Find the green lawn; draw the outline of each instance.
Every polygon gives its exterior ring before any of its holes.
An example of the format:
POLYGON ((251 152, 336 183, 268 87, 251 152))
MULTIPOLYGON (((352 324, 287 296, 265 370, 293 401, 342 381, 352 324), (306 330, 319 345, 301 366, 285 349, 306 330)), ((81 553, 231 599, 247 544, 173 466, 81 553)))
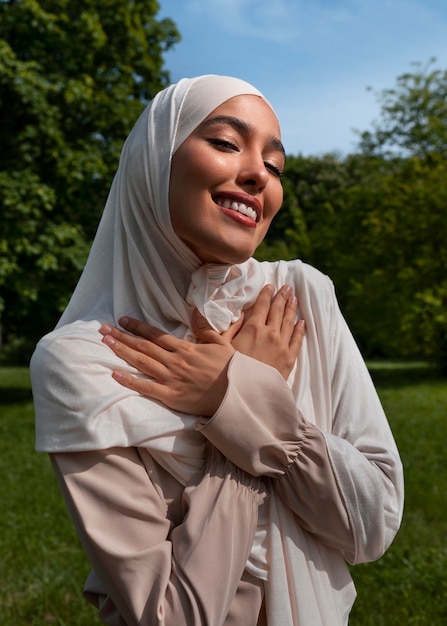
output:
POLYGON ((22 368, 0 368, 0 578, 0 626, 94 626, 100 623, 96 616, 96 611, 85 602, 81 596, 82 584, 89 568, 67 514, 46 455, 34 453, 34 420, 28 372, 22 368))
POLYGON ((393 430, 404 464, 406 488, 406 501, 403 524, 390 550, 378 562, 351 568, 359 594, 350 622, 352 626, 443 626, 447 624, 447 456, 446 452, 447 432, 447 381, 437 379, 430 370, 422 368, 391 370, 387 366, 371 370, 393 430))
MULTIPOLYGON (((372 371, 398 443, 404 463, 406 479, 406 507, 403 525, 392 547, 379 562, 352 568, 359 596, 350 621, 350 626, 444 626, 447 622, 447 458, 445 450, 447 438, 447 381, 437 380, 427 368, 393 368, 382 364, 373 367, 372 371)), ((66 512, 46 456, 33 451, 33 411, 27 370, 22 368, 0 368, 0 375, 0 576, 0 626, 44 626, 49 623, 64 626, 94 626, 99 624, 94 611, 81 597, 82 584, 89 568, 66 512)))

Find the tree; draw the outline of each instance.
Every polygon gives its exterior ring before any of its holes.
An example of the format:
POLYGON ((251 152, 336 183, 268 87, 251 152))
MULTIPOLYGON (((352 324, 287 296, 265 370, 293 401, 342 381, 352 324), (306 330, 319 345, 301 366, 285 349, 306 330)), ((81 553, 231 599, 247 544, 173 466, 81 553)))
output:
POLYGON ((338 271, 344 278, 343 289, 346 315, 366 354, 387 356, 414 357, 428 359, 445 369, 447 362, 447 282, 445 271, 447 260, 447 228, 445 218, 447 203, 447 165, 444 158, 431 155, 431 158, 408 157, 404 159, 388 160, 366 157, 364 176, 350 190, 346 205, 347 209, 340 224, 348 234, 350 245, 344 247, 338 271))
POLYGON ((447 281, 445 271, 447 260, 447 225, 445 219, 447 204, 447 72, 432 68, 433 60, 424 67, 418 64, 415 72, 402 75, 397 80, 397 88, 383 91, 381 116, 373 131, 362 133, 360 147, 368 166, 364 177, 352 193, 348 223, 357 220, 359 234, 353 241, 350 260, 346 257, 346 267, 350 267, 349 313, 355 320, 357 330, 364 338, 369 331, 369 340, 384 352, 428 358, 447 371, 447 281), (368 330, 368 308, 378 317, 368 330))
POLYGON ((383 107, 379 119, 370 131, 362 133, 358 152, 342 159, 333 154, 322 157, 288 157, 285 175, 285 203, 266 242, 259 252, 272 258, 278 254, 302 258, 328 274, 334 281, 342 310, 365 356, 425 358, 447 371, 447 219, 447 71, 432 68, 432 62, 425 66, 417 65, 415 73, 407 73, 397 79, 397 86, 378 95, 383 107))
POLYGON ((447 70, 431 69, 436 60, 432 58, 424 67, 421 63, 414 63, 415 71, 411 73, 405 73, 397 78, 396 87, 392 89, 386 89, 376 95, 381 104, 381 116, 379 122, 374 123, 373 130, 361 133, 360 151, 366 154, 380 154, 386 156, 413 156, 424 157, 433 153, 446 155, 447 149, 447 70))
POLYGON ((349 184, 350 173, 344 161, 335 154, 328 154, 322 157, 287 156, 283 182, 284 192, 283 206, 273 222, 265 241, 258 249, 257 256, 267 259, 282 258, 290 259, 299 258, 314 265, 323 271, 331 273, 337 252, 334 246, 335 227, 343 200, 342 190, 349 184))
POLYGON ((51 328, 65 305, 83 265, 101 213, 123 141, 147 101, 168 83, 169 75, 163 68, 163 53, 180 39, 173 21, 168 19, 156 20, 159 4, 152 0, 0 0, 0 106, 3 123, 0 130, 0 310, 5 336, 11 340, 15 336, 33 341, 51 328))
POLYGON ((257 249, 255 257, 261 260, 273 261, 280 259, 290 260, 308 254, 310 243, 308 237, 306 223, 299 201, 294 189, 292 177, 294 158, 288 157, 286 163, 283 182, 284 198, 282 207, 272 223, 265 239, 257 249))

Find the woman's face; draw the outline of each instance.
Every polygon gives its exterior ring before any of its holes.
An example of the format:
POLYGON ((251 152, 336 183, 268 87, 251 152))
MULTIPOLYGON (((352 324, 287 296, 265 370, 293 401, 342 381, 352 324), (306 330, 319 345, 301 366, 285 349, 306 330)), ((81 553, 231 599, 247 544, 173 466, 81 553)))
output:
POLYGON ((231 98, 212 112, 179 147, 172 160, 169 193, 171 218, 175 232, 195 253, 202 261, 230 264, 239 263, 248 259, 265 236, 272 220, 281 206, 283 194, 280 178, 284 165, 285 157, 280 138, 279 124, 272 110, 259 96, 243 95, 231 98))

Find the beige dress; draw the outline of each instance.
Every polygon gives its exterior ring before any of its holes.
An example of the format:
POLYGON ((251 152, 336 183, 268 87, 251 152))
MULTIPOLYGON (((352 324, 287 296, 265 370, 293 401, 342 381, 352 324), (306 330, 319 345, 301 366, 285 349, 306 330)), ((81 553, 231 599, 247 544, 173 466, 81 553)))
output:
POLYGON ((331 283, 317 271, 297 262, 264 266, 271 283, 293 285, 300 298, 301 314, 306 321, 306 334, 299 358, 287 382, 272 368, 237 352, 229 363, 227 395, 211 419, 176 414, 122 387, 111 378, 111 371, 119 365, 113 353, 101 343, 98 322, 81 322, 62 327, 42 340, 32 362, 33 389, 37 415, 37 447, 52 454, 66 500, 96 574, 86 583, 86 596, 99 606, 104 623, 146 626, 256 624, 261 611, 269 626, 345 626, 356 594, 346 564, 377 560, 391 543, 399 527, 403 508, 402 466, 390 429, 363 360, 338 309, 331 283))
POLYGON ((144 448, 115 448, 110 450, 51 454, 55 469, 70 512, 94 569, 86 584, 85 596, 99 608, 101 620, 110 625, 171 626, 226 625, 250 626, 263 623, 263 581, 249 574, 245 569, 257 524, 259 506, 274 489, 296 517, 296 523, 327 545, 352 558, 354 553, 354 538, 343 501, 331 468, 324 437, 319 429, 302 418, 290 396, 290 406, 273 369, 237 353, 230 364, 228 392, 216 415, 198 425, 204 434, 248 471, 240 469, 210 445, 206 465, 185 488, 157 463, 144 448), (237 431, 233 429, 235 402, 239 408, 241 395, 253 403, 238 411, 237 431), (250 376, 243 376, 250 364, 250 376), (278 410, 283 415, 278 426, 278 410))

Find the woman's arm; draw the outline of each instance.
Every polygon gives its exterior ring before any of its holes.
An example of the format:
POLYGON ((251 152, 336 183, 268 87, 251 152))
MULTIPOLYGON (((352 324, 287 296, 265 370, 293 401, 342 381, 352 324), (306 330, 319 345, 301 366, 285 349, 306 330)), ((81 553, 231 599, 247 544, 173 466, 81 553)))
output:
POLYGON ((307 420, 297 406, 292 392, 275 370, 240 354, 233 357, 228 370, 228 391, 216 414, 210 420, 201 420, 201 432, 228 458, 248 472, 272 477, 270 484, 294 513, 303 527, 317 536, 325 544, 340 551, 349 562, 356 563, 378 559, 389 546, 399 527, 403 508, 403 489, 402 466, 391 431, 364 363, 344 321, 340 318, 335 335, 331 397, 332 402, 331 427, 326 432, 307 420))
POLYGON ((330 414, 330 430, 324 432, 306 419, 297 407, 292 392, 278 372, 282 367, 270 367, 279 357, 266 324, 258 316, 256 333, 245 334, 247 322, 235 338, 249 344, 245 354, 235 353, 227 369, 228 383, 224 399, 210 420, 206 415, 200 423, 201 432, 229 459, 249 473, 273 477, 272 486, 295 514, 302 526, 319 537, 325 544, 341 551, 349 562, 361 562, 377 559, 385 551, 398 529, 402 512, 402 468, 388 424, 362 359, 335 303, 331 308, 332 317, 320 331, 327 336, 325 358, 333 363, 325 373, 314 371, 313 376, 326 376, 327 392, 332 395, 330 414), (271 361, 262 362, 266 354, 271 361))
POLYGON ((347 512, 345 501, 337 483, 329 456, 324 434, 314 425, 307 421, 297 407, 291 389, 275 369, 242 354, 235 354, 228 368, 228 390, 223 402, 211 419, 200 419, 199 426, 202 434, 228 458, 251 474, 270 477, 269 486, 275 490, 297 517, 301 526, 318 537, 323 543, 342 552, 348 560, 353 553, 354 537, 347 512))
MULTIPOLYGON (((176 526, 168 520, 166 500, 160 495, 163 485, 151 483, 150 471, 137 448, 117 448, 103 451, 52 454, 52 459, 57 477, 78 533, 95 571, 105 589, 105 594, 97 597, 101 617, 106 623, 130 626, 142 625, 177 626, 202 625, 215 626, 223 623, 237 592, 250 550, 257 522, 258 507, 263 498, 261 482, 235 467, 210 447, 204 471, 197 475, 197 480, 183 491, 184 520, 176 526)), ((258 592, 258 604, 245 609, 255 622, 261 599, 258 592)))

